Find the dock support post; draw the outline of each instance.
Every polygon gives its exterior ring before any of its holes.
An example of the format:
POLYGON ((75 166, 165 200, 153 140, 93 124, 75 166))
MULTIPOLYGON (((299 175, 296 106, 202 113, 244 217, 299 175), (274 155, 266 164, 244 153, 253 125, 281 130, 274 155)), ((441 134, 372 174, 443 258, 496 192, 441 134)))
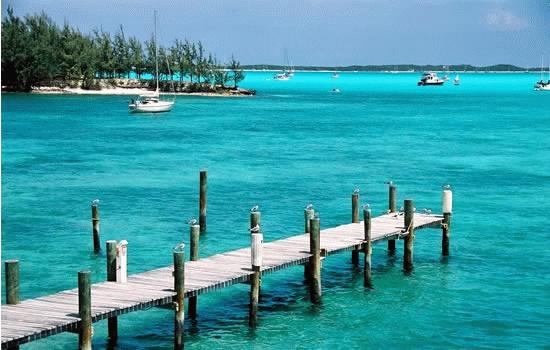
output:
MULTIPOLYGON (((314 218, 315 212, 312 204, 308 204, 304 210, 304 233, 309 234, 310 232, 310 220, 314 218)), ((309 267, 309 263, 307 262, 305 263, 304 264, 304 278, 307 284, 308 281, 309 283, 309 274, 310 276, 309 267)))
POLYGON ((18 304, 20 300, 19 297, 19 260, 6 260, 5 263, 5 269, 6 303, 9 304, 18 304))
POLYGON ((251 262, 253 273, 250 278, 250 284, 251 288, 250 293, 249 316, 249 326, 253 328, 257 327, 257 314, 261 281, 261 273, 263 246, 263 234, 260 233, 259 226, 255 226, 255 228, 251 235, 251 262))
POLYGON ((318 305, 321 301, 322 290, 321 289, 320 255, 320 221, 318 217, 314 217, 314 218, 310 220, 310 252, 312 255, 309 259, 309 270, 310 274, 309 279, 309 285, 311 302, 318 305))
POLYGON ((173 251, 174 273, 174 288, 176 293, 174 305, 175 310, 174 327, 175 336, 174 339, 174 349, 176 350, 183 349, 184 345, 184 312, 185 308, 184 304, 185 286, 185 266, 184 268, 185 260, 185 244, 181 243, 175 247, 173 251))
POLYGON ((199 217, 200 233, 206 232, 207 228, 207 221, 206 223, 207 215, 207 170, 200 170, 200 184, 199 217))
POLYGON ((78 274, 78 295, 80 324, 79 337, 79 349, 84 350, 92 350, 92 329, 91 306, 91 292, 90 271, 80 271, 78 274))
MULTIPOLYGON (((195 261, 199 260, 199 245, 200 229, 200 225, 192 224, 190 227, 190 260, 195 261)), ((189 318, 195 319, 197 315, 197 308, 198 296, 193 296, 188 298, 188 308, 189 318)))
POLYGON ((365 205, 363 209, 364 219, 364 239, 365 241, 363 245, 364 253, 364 287, 372 289, 371 270, 371 257, 372 253, 371 230, 371 210, 368 205, 365 205))
POLYGON ((408 273, 413 270, 413 253, 414 231, 414 209, 413 200, 407 198, 404 202, 404 228, 408 233, 404 240, 404 256, 403 267, 405 272, 408 273))
POLYGON ((452 192, 449 185, 444 187, 442 195, 442 210, 444 218, 442 225, 442 254, 444 257, 449 256, 449 250, 451 226, 452 210, 452 192))
MULTIPOLYGON (((390 213, 393 213, 397 211, 396 207, 397 199, 397 193, 396 195, 397 190, 396 185, 391 181, 390 180, 388 184, 389 186, 389 194, 388 209, 390 213)), ((388 240, 388 255, 392 256, 395 255, 396 247, 396 243, 395 239, 392 239, 388 240)))
POLYGON ((93 201, 92 202, 91 206, 92 214, 92 227, 93 237, 94 251, 95 253, 99 253, 101 249, 100 244, 101 246, 100 239, 100 225, 99 204, 99 200, 97 199, 93 201))
MULTIPOLYGON (((117 244, 117 240, 106 240, 107 266, 107 281, 116 282, 116 266, 117 244)), ((110 343, 116 343, 118 336, 118 324, 117 317, 116 316, 108 318, 108 338, 110 343)))
MULTIPOLYGON (((352 223, 359 223, 359 189, 355 189, 353 193, 352 194, 352 223)), ((354 248, 352 251, 352 265, 357 266, 359 265, 359 248, 354 248)))

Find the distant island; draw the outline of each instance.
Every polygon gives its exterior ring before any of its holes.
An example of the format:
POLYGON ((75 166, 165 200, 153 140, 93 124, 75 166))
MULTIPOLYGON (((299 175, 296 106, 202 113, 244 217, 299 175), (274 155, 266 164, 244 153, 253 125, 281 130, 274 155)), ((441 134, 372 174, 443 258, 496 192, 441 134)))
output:
MULTIPOLYGON (((7 14, 2 21, 2 50, 1 55, 2 91, 56 93, 138 94, 144 91, 155 89, 155 42, 154 37, 142 43, 133 36, 127 37, 122 27, 113 35, 102 30, 94 30, 92 34, 84 34, 67 23, 60 27, 56 24, 43 12, 38 15, 28 15, 23 18, 15 16, 12 8, 8 7, 7 14)), ((202 43, 176 39, 171 47, 158 47, 160 91, 184 94, 232 95, 255 95, 255 91, 240 89, 237 85, 246 77, 239 62, 232 56, 229 62, 222 63, 211 53, 207 52, 202 43)))
MULTIPOLYGON (((355 71, 362 72, 412 72, 435 71, 454 71, 461 72, 465 71, 470 72, 526 72, 537 71, 541 68, 524 68, 509 64, 500 64, 488 66, 474 66, 469 64, 449 65, 428 65, 406 64, 399 64, 397 65, 362 65, 340 66, 298 66, 292 67, 296 70, 309 71, 328 71, 351 72, 355 71)), ((244 70, 271 70, 276 71, 283 70, 288 67, 278 65, 262 64, 257 64, 253 65, 241 65, 244 70)))

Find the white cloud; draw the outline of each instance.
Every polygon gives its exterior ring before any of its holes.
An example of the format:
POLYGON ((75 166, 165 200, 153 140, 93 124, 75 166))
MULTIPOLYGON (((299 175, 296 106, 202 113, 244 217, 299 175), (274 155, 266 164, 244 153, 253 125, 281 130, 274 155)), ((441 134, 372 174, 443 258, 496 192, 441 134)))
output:
POLYGON ((518 31, 524 29, 528 26, 528 21, 524 18, 520 17, 509 11, 502 9, 497 9, 489 12, 486 17, 486 24, 491 28, 495 30, 504 31, 518 31))

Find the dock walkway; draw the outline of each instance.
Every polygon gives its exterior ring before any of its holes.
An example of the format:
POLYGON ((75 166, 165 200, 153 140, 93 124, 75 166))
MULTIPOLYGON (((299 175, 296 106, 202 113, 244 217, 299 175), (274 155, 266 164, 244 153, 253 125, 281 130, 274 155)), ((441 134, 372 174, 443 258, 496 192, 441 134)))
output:
MULTIPOLYGON (((41 297, 22 301, 15 305, 1 305, 1 340, 3 349, 12 347, 63 332, 78 332, 80 326, 78 292, 76 288, 41 297)), ((131 312, 172 303, 176 294, 174 288, 173 265, 129 276, 126 283, 106 282, 96 283, 91 286, 92 310, 92 321, 94 322, 131 312)), ((251 248, 247 247, 197 260, 185 262, 185 296, 190 297, 243 282, 248 281, 253 273, 251 266, 251 248)), ((299 234, 287 238, 265 243, 263 247, 263 263, 260 271, 264 274, 295 265, 306 263, 311 256, 309 234, 299 234)), ((364 239, 364 229, 363 222, 342 225, 322 230, 320 234, 321 254, 325 256, 361 247, 364 239)), ((404 216, 397 213, 392 213, 372 218, 372 241, 404 238, 408 234, 404 227, 404 216)), ((416 230, 428 227, 439 228, 444 220, 443 216, 415 213, 413 222, 416 230)))

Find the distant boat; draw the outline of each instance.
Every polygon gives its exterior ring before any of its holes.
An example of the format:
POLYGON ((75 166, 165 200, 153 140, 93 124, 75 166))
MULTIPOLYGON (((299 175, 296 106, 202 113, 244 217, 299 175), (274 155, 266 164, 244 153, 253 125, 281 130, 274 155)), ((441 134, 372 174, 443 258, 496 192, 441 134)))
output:
POLYGON ((543 77, 544 79, 544 57, 542 57, 541 62, 541 78, 539 82, 538 82, 534 85, 534 89, 538 91, 550 91, 550 64, 549 66, 548 77, 548 81, 544 83, 543 77))
POLYGON ((336 72, 332 74, 331 78, 334 79, 338 79, 339 78, 339 74, 336 72))
POLYGON ((285 61, 284 63, 283 72, 279 73, 274 76, 273 75, 273 80, 282 80, 280 81, 290 80, 294 75, 294 69, 291 63, 287 52, 285 48, 284 53, 284 57, 285 61))
POLYGON ((453 81, 454 86, 455 85, 460 85, 460 79, 458 74, 457 73, 453 81))
POLYGON ((418 83, 416 84, 419 86, 439 85, 443 85, 445 81, 445 80, 439 78, 435 72, 425 72, 418 83))
POLYGON ((154 30, 155 52, 156 85, 156 91, 147 94, 139 95, 137 99, 131 101, 128 107, 131 113, 150 113, 169 112, 175 104, 175 94, 173 100, 161 100, 160 96, 159 85, 158 56, 158 50, 156 34, 157 34, 156 26, 157 20, 157 13, 155 10, 154 15, 154 30))
POLYGON ((341 90, 337 88, 333 88, 331 91, 332 93, 336 93, 337 94, 341 93, 341 90))

